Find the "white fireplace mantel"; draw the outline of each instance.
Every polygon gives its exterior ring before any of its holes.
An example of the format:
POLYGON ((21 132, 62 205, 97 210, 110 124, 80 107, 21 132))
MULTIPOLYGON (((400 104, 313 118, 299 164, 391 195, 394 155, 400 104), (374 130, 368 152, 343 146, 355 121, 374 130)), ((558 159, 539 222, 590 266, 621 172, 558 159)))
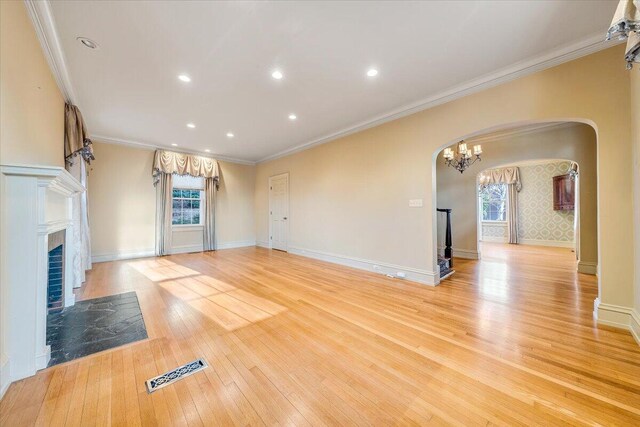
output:
POLYGON ((0 229, 2 238, 0 254, 1 258, 0 309, 0 397, 10 382, 33 375, 39 369, 46 367, 50 358, 50 349, 46 342, 48 235, 65 229, 65 306, 74 305, 73 288, 78 286, 72 266, 73 262, 73 228, 80 225, 74 223, 72 198, 77 194, 84 192, 85 188, 62 167, 14 165, 0 165, 1 207, 0 229))

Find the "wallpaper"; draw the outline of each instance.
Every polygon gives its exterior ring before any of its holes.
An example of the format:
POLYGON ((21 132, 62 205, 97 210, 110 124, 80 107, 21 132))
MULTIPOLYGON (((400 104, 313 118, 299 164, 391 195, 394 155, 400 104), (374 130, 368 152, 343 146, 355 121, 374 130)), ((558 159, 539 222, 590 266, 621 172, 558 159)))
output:
MULTIPOLYGON (((519 209, 519 238, 526 240, 541 240, 561 242, 572 242, 574 238, 574 211, 553 211, 553 176, 567 174, 571 162, 555 162, 545 164, 519 166, 523 188, 518 195, 519 209)), ((484 223, 482 229, 483 237, 487 237, 487 240, 498 240, 507 237, 507 230, 505 226, 497 224, 490 224, 484 223)))
POLYGON ((494 224, 490 223, 483 223, 482 229, 483 237, 487 237, 497 239, 502 238, 506 241, 508 236, 507 233, 507 228, 506 223, 498 224, 499 223, 494 224))

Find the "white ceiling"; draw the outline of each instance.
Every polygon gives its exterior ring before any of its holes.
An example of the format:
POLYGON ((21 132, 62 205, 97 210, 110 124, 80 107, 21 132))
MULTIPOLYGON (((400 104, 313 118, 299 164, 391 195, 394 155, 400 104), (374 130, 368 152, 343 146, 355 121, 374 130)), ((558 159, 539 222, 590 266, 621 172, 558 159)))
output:
POLYGON ((92 136, 169 147, 175 142, 179 149, 205 152, 255 162, 298 146, 323 140, 439 98, 479 78, 485 81, 594 45, 604 37, 617 1, 383 2, 212 2, 54 1, 50 4, 74 97, 82 111, 92 136), (99 43, 99 50, 89 50, 75 39, 82 35, 99 43), (187 85, 176 79, 179 73, 187 73, 193 80, 187 85), (270 76, 273 69, 281 69, 285 77, 278 81, 270 76), (380 70, 376 79, 365 76, 371 66, 380 70), (299 117, 294 123, 287 118, 291 112, 299 117), (188 121, 197 124, 195 129, 186 128, 188 121), (232 140, 226 137, 228 130, 236 135, 232 140))

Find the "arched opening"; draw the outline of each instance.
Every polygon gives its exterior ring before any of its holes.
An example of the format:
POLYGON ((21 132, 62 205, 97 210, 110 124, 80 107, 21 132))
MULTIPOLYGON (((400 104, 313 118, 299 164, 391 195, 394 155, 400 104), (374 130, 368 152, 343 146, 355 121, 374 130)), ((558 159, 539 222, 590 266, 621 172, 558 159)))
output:
MULTIPOLYGON (((525 241, 519 243, 565 246, 573 246, 579 259, 576 263, 576 268, 580 273, 595 274, 599 263, 599 240, 597 196, 598 183, 597 168, 597 130, 591 121, 574 119, 539 122, 523 122, 497 126, 457 138, 442 146, 433 154, 434 196, 434 207, 451 209, 452 251, 454 266, 456 260, 479 259, 482 253, 482 228, 480 219, 481 209, 477 176, 483 171, 522 164, 544 169, 540 164, 555 164, 556 170, 548 166, 551 171, 541 178, 545 180, 543 185, 548 191, 545 197, 552 197, 553 185, 552 178, 568 167, 573 161, 579 165, 579 176, 576 189, 578 208, 571 214, 556 213, 556 219, 563 218, 562 229, 565 233, 561 235, 559 229, 539 231, 535 239, 529 234, 520 237, 525 241), (447 147, 453 148, 461 140, 467 142, 470 150, 473 145, 482 144, 482 158, 462 173, 445 165, 441 152, 447 147), (566 228, 569 220, 574 222, 573 234, 566 228)), ((433 252, 433 266, 438 265, 438 256, 443 254, 443 221, 434 211, 433 226, 439 233, 434 233, 433 252)), ((552 204, 552 200, 547 199, 544 204, 546 210, 552 204)), ((536 175, 527 171, 527 181, 536 175)), ((532 217, 539 216, 542 208, 538 208, 532 217)), ((520 234, 526 234, 526 230, 520 230, 520 234)))

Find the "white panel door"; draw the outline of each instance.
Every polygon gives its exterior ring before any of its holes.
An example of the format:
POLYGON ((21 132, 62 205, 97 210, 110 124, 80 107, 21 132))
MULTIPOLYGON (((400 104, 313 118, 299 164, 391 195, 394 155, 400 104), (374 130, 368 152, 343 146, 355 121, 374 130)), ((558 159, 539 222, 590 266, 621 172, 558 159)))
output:
POLYGON ((288 243, 288 227, 289 205, 289 196, 288 173, 269 178, 270 210, 270 232, 271 248, 284 251, 287 251, 288 243))

